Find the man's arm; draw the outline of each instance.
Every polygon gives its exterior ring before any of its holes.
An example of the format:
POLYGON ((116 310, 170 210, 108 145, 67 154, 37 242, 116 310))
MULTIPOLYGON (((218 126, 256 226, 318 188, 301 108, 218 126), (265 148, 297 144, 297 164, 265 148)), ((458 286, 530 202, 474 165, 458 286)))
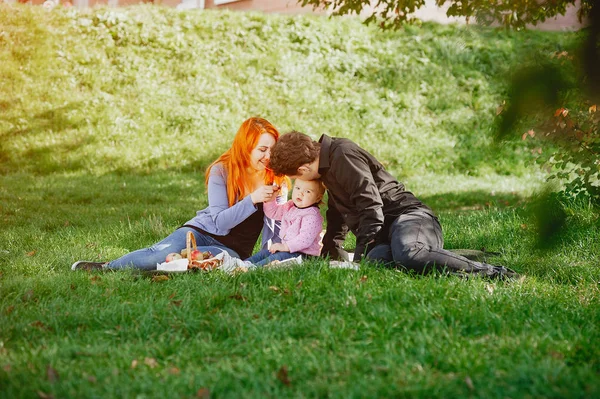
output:
POLYGON ((348 254, 342 247, 348 232, 348 228, 344 221, 342 216, 337 209, 332 199, 328 198, 328 208, 326 212, 327 228, 322 241, 323 247, 320 254, 325 257, 328 256, 333 260, 349 260, 348 254))
POLYGON ((358 153, 352 152, 347 152, 341 156, 336 158, 335 163, 332 163, 329 173, 333 173, 352 203, 354 213, 358 216, 358 227, 356 233, 356 247, 353 260, 360 261, 365 254, 368 246, 374 242, 378 233, 384 225, 383 204, 377 185, 375 183, 369 166, 365 159, 358 153))

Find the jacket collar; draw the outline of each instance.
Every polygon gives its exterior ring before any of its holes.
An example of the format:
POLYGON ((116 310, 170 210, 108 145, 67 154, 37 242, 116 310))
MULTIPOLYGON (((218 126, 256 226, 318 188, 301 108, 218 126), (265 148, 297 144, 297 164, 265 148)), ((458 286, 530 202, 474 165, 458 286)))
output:
POLYGON ((319 160, 319 164, 318 173, 322 176, 328 172, 330 165, 330 149, 332 141, 332 137, 323 134, 319 140, 320 145, 319 160))

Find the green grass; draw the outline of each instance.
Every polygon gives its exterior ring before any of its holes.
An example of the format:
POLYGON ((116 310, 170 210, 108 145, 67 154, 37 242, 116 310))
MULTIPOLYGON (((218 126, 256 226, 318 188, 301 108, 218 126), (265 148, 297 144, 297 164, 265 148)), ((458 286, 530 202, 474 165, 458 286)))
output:
POLYGON ((35 177, 16 175, 2 177, 1 187, 24 187, 13 196, 2 193, 3 218, 0 279, 0 397, 30 397, 41 391, 58 397, 167 396, 193 397, 200 388, 207 388, 214 397, 315 396, 352 397, 396 396, 417 397, 592 397, 598 394, 600 304, 598 267, 600 231, 597 214, 582 209, 571 217, 564 244, 551 250, 537 251, 523 198, 509 193, 492 195, 484 190, 421 196, 440 211, 448 248, 484 248, 502 253, 492 261, 508 265, 527 275, 523 283, 503 283, 432 276, 418 277, 365 265, 358 272, 330 269, 320 261, 292 271, 261 271, 232 278, 221 273, 177 275, 162 283, 129 271, 101 274, 70 272, 69 265, 75 259, 110 259, 159 240, 190 216, 189 210, 206 203, 188 196, 186 182, 195 180, 193 174, 156 173, 151 176, 76 177, 71 175, 35 177), (277 375, 285 365, 288 379, 277 375), (164 195, 153 187, 165 187, 164 195))
POLYGON ((597 210, 573 203, 567 210, 568 222, 557 244, 547 249, 538 245, 530 198, 542 184, 544 172, 534 166, 526 142, 490 147, 495 111, 507 92, 506 76, 526 59, 550 56, 556 49, 573 51, 577 34, 481 30, 427 24, 397 32, 381 32, 353 20, 206 12, 177 12, 157 7, 76 11, 0 5, 0 397, 201 397, 207 390, 212 397, 483 397, 600 397, 600 268, 600 224, 597 210), (70 272, 69 265, 76 259, 108 260, 158 241, 207 204, 202 171, 227 146, 242 120, 258 113, 285 131, 298 128, 316 137, 322 132, 349 137, 366 147, 440 215, 448 248, 484 248, 501 253, 490 261, 508 266, 528 276, 523 282, 509 283, 431 276, 421 277, 363 264, 359 271, 335 270, 318 261, 293 270, 256 272, 233 277, 219 273, 174 275, 164 282, 130 271, 100 274, 70 272))

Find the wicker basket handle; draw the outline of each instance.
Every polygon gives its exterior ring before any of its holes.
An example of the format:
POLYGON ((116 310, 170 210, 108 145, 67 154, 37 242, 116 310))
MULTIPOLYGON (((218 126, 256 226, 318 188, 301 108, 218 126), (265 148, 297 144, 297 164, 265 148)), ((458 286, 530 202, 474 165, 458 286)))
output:
POLYGON ((190 266, 192 262, 192 251, 197 249, 196 240, 194 234, 190 231, 188 231, 186 236, 186 240, 187 258, 189 262, 190 266))

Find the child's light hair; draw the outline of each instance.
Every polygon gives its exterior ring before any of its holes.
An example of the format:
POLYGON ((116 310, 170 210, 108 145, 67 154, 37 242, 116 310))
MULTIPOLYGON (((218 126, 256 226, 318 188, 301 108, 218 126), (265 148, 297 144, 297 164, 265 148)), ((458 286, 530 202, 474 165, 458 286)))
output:
POLYGON ((297 178, 294 180, 299 180, 307 182, 312 182, 317 184, 318 188, 318 192, 321 197, 321 198, 317 204, 318 205, 322 205, 324 204, 323 199, 324 194, 326 190, 326 186, 324 184, 321 179, 305 180, 301 178, 297 178))

